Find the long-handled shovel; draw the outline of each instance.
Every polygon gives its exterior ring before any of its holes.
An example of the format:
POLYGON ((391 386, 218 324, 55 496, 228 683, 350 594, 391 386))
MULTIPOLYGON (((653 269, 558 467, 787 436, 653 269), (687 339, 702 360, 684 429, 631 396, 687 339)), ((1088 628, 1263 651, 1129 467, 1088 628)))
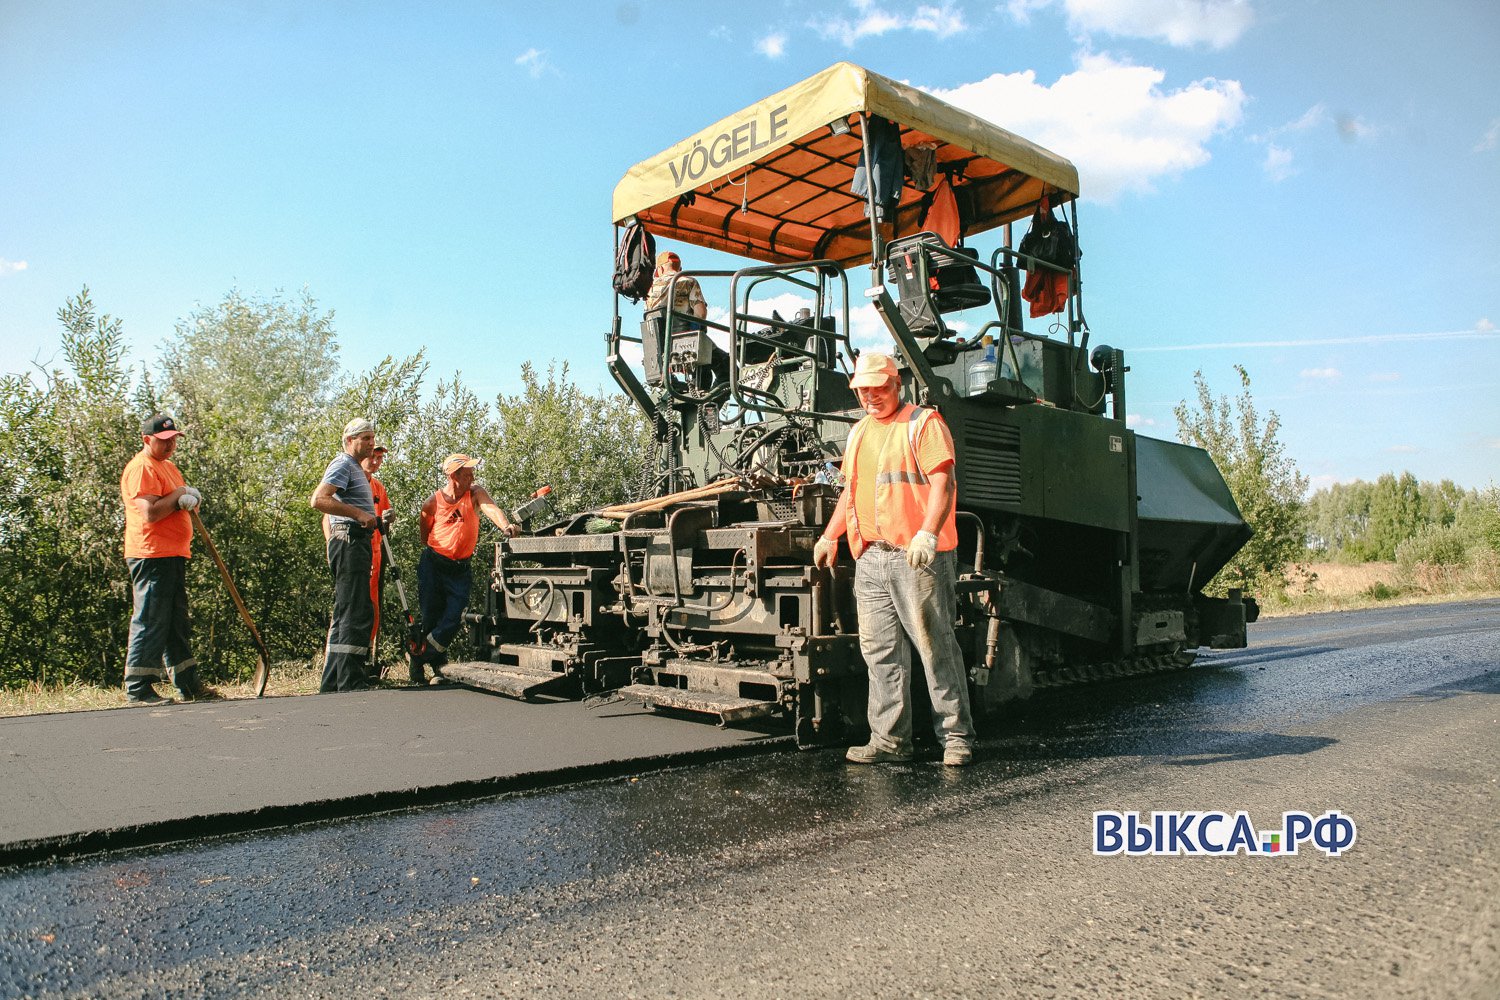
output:
POLYGON ((384 564, 389 567, 392 579, 396 585, 400 605, 407 627, 407 631, 404 641, 404 648, 408 661, 411 678, 414 683, 422 683, 425 675, 421 673, 421 664, 413 664, 412 660, 422 648, 424 641, 424 636, 410 609, 399 569, 383 526, 378 526, 385 558, 384 564))
POLYGON ((263 697, 268 680, 270 659, 269 654, 228 570, 200 517, 197 508, 189 510, 194 528, 204 541, 205 545, 221 574, 231 597, 250 633, 258 652, 258 661, 253 680, 254 695, 258 698, 263 697))

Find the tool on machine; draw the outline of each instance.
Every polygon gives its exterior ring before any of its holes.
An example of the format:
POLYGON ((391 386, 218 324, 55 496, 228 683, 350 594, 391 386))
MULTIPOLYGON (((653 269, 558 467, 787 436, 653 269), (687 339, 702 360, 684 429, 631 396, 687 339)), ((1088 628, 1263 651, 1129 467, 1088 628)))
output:
POLYGON ((530 498, 515 509, 511 519, 519 524, 524 533, 531 533, 531 521, 542 515, 556 519, 551 496, 552 488, 548 485, 543 485, 532 494, 530 498))
POLYGON ((219 570, 235 606, 250 633, 258 653, 258 662, 252 682, 255 697, 259 698, 263 696, 268 682, 270 657, 258 631, 224 562, 212 540, 196 508, 190 508, 189 512, 194 528, 201 537, 208 551, 219 570))

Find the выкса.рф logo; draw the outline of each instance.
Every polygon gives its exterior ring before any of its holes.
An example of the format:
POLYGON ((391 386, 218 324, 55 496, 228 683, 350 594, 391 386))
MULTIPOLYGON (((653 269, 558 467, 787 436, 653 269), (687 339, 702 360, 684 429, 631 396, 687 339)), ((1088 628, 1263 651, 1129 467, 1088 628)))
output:
POLYGON ((1281 826, 1258 831, 1244 810, 1231 814, 1215 811, 1153 811, 1148 819, 1133 811, 1104 810, 1093 813, 1093 854, 1098 855, 1153 856, 1297 855, 1299 846, 1308 845, 1334 858, 1353 846, 1358 836, 1354 820, 1333 809, 1317 817, 1302 811, 1283 812, 1281 826))

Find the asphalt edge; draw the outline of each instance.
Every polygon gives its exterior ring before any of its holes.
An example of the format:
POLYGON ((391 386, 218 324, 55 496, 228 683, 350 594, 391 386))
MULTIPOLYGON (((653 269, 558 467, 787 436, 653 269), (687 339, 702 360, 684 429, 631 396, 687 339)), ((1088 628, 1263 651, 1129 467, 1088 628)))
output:
POLYGON ((0 870, 14 869, 117 851, 266 831, 331 820, 356 818, 388 812, 475 801, 520 792, 536 791, 587 781, 613 778, 717 761, 753 757, 795 749, 793 737, 776 737, 730 746, 587 764, 429 786, 361 794, 306 803, 264 807, 242 812, 226 812, 0 844, 0 870))

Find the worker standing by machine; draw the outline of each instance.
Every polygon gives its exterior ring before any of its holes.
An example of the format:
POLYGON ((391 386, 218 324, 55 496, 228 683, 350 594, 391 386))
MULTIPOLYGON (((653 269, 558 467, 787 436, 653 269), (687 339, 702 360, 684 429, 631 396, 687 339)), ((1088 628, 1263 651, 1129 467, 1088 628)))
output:
POLYGON ((481 485, 474 484, 474 473, 480 461, 460 452, 447 456, 441 468, 448 482, 425 502, 418 517, 424 547, 418 566, 419 605, 426 634, 423 645, 411 654, 410 679, 414 684, 425 681, 424 665, 432 666, 435 681, 441 678, 440 669, 447 661, 447 647, 460 628, 471 590, 470 560, 478 541, 478 513, 482 513, 510 538, 520 533, 481 485))
POLYGON ((923 662, 944 765, 963 766, 972 762, 974 737, 963 656, 954 632, 956 563, 954 448, 947 426, 937 412, 899 401, 900 374, 892 357, 868 351, 860 356, 850 382, 867 414, 850 432, 842 466, 846 486, 814 551, 815 565, 831 569, 837 560, 838 538, 846 535, 856 563, 854 588, 860 626, 860 648, 869 670, 869 744, 848 748, 847 759, 854 763, 903 762, 912 759, 912 714, 909 696, 913 646, 923 662))

